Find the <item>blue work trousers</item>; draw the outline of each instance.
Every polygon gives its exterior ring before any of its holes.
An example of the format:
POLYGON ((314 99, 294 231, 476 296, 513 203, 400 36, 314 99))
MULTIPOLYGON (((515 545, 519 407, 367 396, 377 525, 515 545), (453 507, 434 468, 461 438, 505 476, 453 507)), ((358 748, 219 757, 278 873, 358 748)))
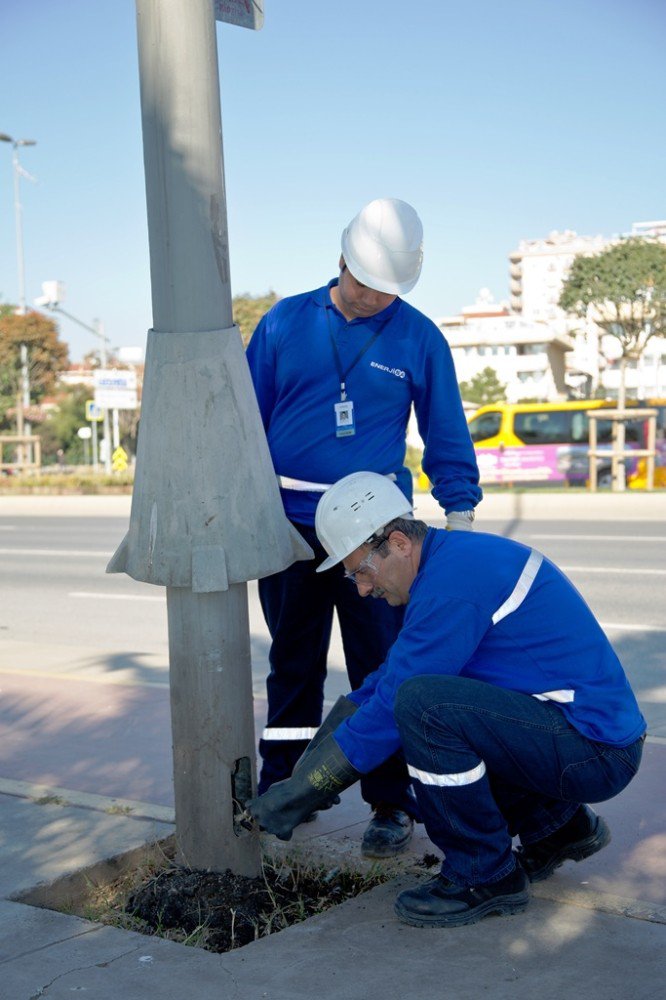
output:
MULTIPOLYGON (((403 609, 390 607, 385 601, 360 597, 356 585, 345 579, 342 564, 320 574, 314 571, 327 556, 312 527, 296 524, 297 529, 315 552, 314 560, 296 562, 284 571, 258 581, 260 600, 272 641, 269 657, 267 729, 270 739, 261 738, 259 746, 262 762, 259 784, 260 795, 276 781, 289 777, 295 764, 307 745, 308 739, 296 738, 299 729, 316 729, 322 720, 327 661, 334 609, 338 616, 347 671, 352 691, 360 687, 366 676, 380 666, 402 625, 403 609), (287 739, 272 738, 282 731, 287 739)), ((403 757, 396 755, 361 780, 362 797, 371 805, 385 803, 415 814, 416 805, 403 757)))
POLYGON ((431 840, 445 854, 441 873, 459 885, 472 886, 498 880, 513 871, 512 837, 517 835, 524 846, 543 839, 565 824, 582 803, 604 801, 616 795, 627 785, 639 768, 644 736, 623 749, 592 741, 576 731, 556 704, 460 676, 420 676, 406 681, 399 689, 395 705, 395 716, 424 824, 431 840))

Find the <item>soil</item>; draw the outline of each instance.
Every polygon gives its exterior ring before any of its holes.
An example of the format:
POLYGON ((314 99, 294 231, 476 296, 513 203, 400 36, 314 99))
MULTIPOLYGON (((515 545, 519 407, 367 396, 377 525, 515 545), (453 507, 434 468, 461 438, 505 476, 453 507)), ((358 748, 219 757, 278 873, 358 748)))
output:
MULTIPOLYGON (((160 871, 138 888, 132 890, 121 908, 125 916, 125 925, 148 934, 156 934, 216 952, 227 952, 322 912, 394 877, 396 872, 385 867, 375 866, 363 872, 347 868, 327 868, 325 864, 283 861, 264 865, 262 876, 251 878, 235 875, 229 870, 222 873, 185 868, 174 864, 160 871)), ((418 864, 424 868, 440 862, 434 856, 426 855, 418 864)))

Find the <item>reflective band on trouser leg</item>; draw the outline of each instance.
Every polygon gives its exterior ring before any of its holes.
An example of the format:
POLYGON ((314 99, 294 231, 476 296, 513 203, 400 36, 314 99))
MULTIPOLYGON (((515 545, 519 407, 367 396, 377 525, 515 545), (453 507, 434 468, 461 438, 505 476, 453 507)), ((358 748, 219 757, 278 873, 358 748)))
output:
POLYGON ((443 854, 441 873, 453 882, 463 886, 472 886, 490 882, 509 873, 515 866, 511 852, 512 842, 503 817, 492 795, 485 762, 481 760, 476 766, 464 771, 452 771, 458 762, 464 765, 474 755, 453 753, 431 757, 424 755, 417 758, 422 763, 452 769, 446 773, 434 773, 408 764, 408 771, 412 779, 425 828, 430 840, 443 854))
POLYGON ((299 728, 285 727, 283 728, 265 728, 262 733, 262 739, 268 741, 296 741, 311 740, 317 732, 318 727, 301 727, 299 728))
POLYGON ((479 765, 470 770, 463 772, 448 774, 437 774, 421 770, 408 764, 408 772, 411 777, 426 785, 445 787, 450 787, 468 785, 480 780, 485 775, 486 771, 485 763, 482 760, 479 765))

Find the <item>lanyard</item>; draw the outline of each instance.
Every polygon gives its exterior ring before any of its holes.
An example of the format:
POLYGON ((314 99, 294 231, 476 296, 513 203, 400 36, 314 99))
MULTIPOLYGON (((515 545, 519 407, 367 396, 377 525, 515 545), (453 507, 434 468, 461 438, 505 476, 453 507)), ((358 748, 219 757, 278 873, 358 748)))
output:
POLYGON ((340 382, 341 401, 343 402, 347 400, 346 387, 346 379, 348 375, 382 332, 392 316, 388 317, 366 342, 352 362, 344 371, 343 369, 338 347, 330 323, 329 309, 325 307, 328 329, 336 366, 340 382))

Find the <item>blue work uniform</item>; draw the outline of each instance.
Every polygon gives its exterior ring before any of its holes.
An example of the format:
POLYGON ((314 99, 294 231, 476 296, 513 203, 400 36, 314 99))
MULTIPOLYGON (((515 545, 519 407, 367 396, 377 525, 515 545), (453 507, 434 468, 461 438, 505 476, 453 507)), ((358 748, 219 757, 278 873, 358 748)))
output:
POLYGON ((617 793, 636 772, 646 725, 621 664, 598 622, 575 587, 554 564, 535 550, 497 535, 429 529, 423 543, 418 572, 411 587, 403 627, 382 665, 349 698, 361 707, 333 735, 349 760, 360 772, 370 771, 402 747, 430 836, 445 852, 444 874, 465 884, 504 877, 514 866, 507 827, 492 814, 500 804, 511 828, 526 844, 541 839, 564 824, 582 801, 601 801, 617 793), (470 844, 477 851, 470 862, 470 844))
MULTIPOLYGON (((433 494, 446 512, 474 509, 481 498, 476 460, 462 406, 450 349, 438 328, 421 313, 397 297, 389 307, 374 316, 347 321, 331 301, 329 286, 279 301, 260 322, 248 346, 247 357, 286 513, 315 551, 315 557, 259 582, 260 599, 271 637, 267 724, 259 744, 263 761, 259 792, 288 775, 321 721, 327 657, 334 609, 338 614, 348 675, 353 690, 383 661, 402 624, 402 610, 360 600, 355 587, 344 580, 341 566, 321 575, 314 572, 326 555, 317 541, 313 526, 316 507, 324 489, 344 476, 363 469, 392 476, 408 498, 412 497, 412 476, 404 463, 407 426, 413 405, 424 446, 423 468, 433 484, 433 494), (353 425, 338 426, 335 405, 342 403, 341 381, 347 401, 353 403, 353 425)), ((390 761, 381 772, 362 782, 362 795, 371 803, 384 802, 404 808, 410 799, 405 769, 390 761)))

